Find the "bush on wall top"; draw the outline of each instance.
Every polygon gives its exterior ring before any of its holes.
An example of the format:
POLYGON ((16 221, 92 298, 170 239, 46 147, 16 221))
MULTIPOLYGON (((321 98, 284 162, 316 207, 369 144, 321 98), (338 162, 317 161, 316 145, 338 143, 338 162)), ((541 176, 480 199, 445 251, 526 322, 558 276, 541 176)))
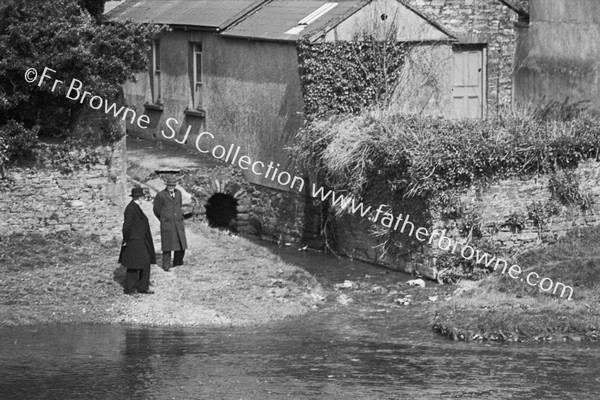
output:
MULTIPOLYGON (((400 75, 409 46, 392 40, 376 41, 363 36, 360 40, 349 42, 317 43, 300 42, 298 46, 301 82, 308 126, 299 133, 294 149, 309 173, 311 180, 375 207, 384 203, 391 214, 409 215, 415 226, 431 227, 435 215, 460 220, 459 230, 470 239, 481 236, 481 221, 473 210, 465 211, 456 195, 466 188, 480 189, 497 179, 554 172, 561 169, 575 167, 582 160, 598 157, 600 146, 600 122, 583 113, 582 102, 571 104, 554 102, 530 111, 527 115, 510 115, 488 120, 452 120, 388 113, 389 95, 406 83, 400 75)), ((421 244, 411 237, 389 228, 378 227, 373 231, 382 249, 382 256, 390 251, 390 255, 404 253, 421 244)), ((509 221, 521 227, 522 217, 516 215, 509 221)), ((579 196, 580 202, 588 208, 590 202, 583 196, 579 196)), ((474 265, 466 265, 463 270, 472 275, 474 265)), ((454 264, 456 260, 446 260, 447 265, 454 264)), ((568 186, 565 194, 573 196, 568 186)))
POLYGON ((484 120, 452 120, 387 114, 382 112, 366 112, 356 116, 340 115, 313 123, 299 135, 300 143, 298 148, 305 161, 310 159, 310 164, 317 167, 325 184, 338 189, 344 189, 361 196, 377 186, 377 191, 384 190, 391 194, 429 196, 447 189, 484 185, 494 179, 551 172, 561 168, 573 168, 584 159, 597 158, 600 151, 600 122, 586 115, 567 121, 549 121, 511 116, 505 118, 484 120))

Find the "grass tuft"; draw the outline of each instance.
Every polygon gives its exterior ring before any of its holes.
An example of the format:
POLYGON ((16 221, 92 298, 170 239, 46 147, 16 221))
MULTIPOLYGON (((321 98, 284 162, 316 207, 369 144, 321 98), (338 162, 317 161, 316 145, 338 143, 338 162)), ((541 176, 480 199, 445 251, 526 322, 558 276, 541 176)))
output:
POLYGON ((536 272, 542 277, 548 277, 555 282, 561 282, 574 288, 574 294, 571 301, 548 293, 507 276, 496 274, 476 283, 471 283, 471 287, 462 294, 453 297, 438 309, 434 323, 434 330, 457 339, 468 340, 479 339, 527 341, 534 340, 581 338, 585 340, 597 340, 600 330, 600 311, 597 306, 600 299, 600 250, 596 244, 600 241, 600 227, 593 227, 574 231, 554 244, 527 252, 518 257, 518 264, 524 269, 523 276, 532 271, 536 272))

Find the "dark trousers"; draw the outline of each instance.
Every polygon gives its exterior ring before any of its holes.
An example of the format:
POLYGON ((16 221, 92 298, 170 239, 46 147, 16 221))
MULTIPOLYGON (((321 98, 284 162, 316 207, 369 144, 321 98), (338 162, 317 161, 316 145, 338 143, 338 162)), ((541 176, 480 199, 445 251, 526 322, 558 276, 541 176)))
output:
POLYGON ((133 293, 137 290, 138 291, 148 291, 150 282, 150 265, 141 269, 127 269, 126 272, 125 287, 124 289, 125 293, 133 293))
MULTIPOLYGON (((174 251, 174 257, 172 266, 178 266, 183 265, 183 260, 185 252, 185 250, 180 250, 178 251, 174 251)), ((163 251, 162 258, 162 265, 163 269, 166 267, 171 267, 171 251, 163 251)))

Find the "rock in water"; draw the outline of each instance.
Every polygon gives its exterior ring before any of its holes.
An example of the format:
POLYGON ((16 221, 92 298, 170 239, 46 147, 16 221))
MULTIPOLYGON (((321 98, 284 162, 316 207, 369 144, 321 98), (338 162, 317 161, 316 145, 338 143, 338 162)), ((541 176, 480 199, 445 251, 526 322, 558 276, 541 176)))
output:
POLYGON ((407 280, 407 284, 411 286, 414 286, 425 287, 425 283, 423 279, 417 279, 408 281, 407 280))

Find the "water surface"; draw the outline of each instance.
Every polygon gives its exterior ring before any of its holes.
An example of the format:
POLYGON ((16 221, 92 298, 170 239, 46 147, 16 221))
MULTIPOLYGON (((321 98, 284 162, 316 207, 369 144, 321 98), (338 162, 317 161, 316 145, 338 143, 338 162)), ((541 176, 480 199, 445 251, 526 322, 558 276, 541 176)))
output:
MULTIPOLYGON (((0 399, 320 399, 598 399, 600 391, 600 349, 584 343, 556 344, 513 344, 453 342, 432 332, 429 317, 420 314, 417 307, 388 308, 364 295, 345 306, 331 299, 324 307, 303 317, 257 327, 227 328, 182 328, 162 329, 104 325, 71 325, 0 328, 0 399)), ((408 276, 364 264, 332 259, 288 250, 280 252, 287 260, 309 268, 328 287, 345 279, 381 284, 407 280, 408 276)))

